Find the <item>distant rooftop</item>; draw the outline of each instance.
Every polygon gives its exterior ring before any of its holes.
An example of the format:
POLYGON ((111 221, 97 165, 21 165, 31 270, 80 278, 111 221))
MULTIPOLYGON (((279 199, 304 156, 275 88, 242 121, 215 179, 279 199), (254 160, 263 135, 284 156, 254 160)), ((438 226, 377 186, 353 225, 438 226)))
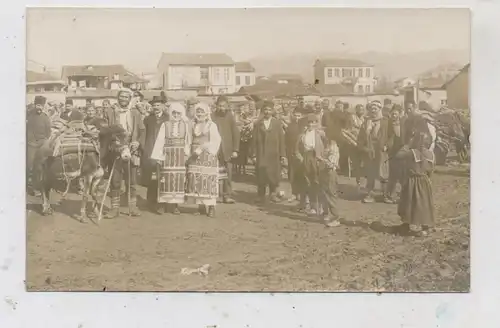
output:
POLYGON ((158 68, 164 68, 170 65, 200 65, 204 66, 215 65, 233 65, 235 64, 231 57, 226 54, 222 53, 162 53, 158 66, 158 68))
POLYGON ((255 68, 248 62, 236 62, 235 64, 235 68, 236 72, 255 72, 255 68))
POLYGON ((337 59, 331 58, 326 58, 324 59, 317 59, 315 63, 315 66, 321 66, 342 67, 373 67, 374 65, 369 64, 362 61, 361 60, 351 59, 335 58, 337 59))
POLYGON ((80 65, 76 66, 63 66, 62 71, 62 78, 65 79, 71 76, 94 76, 107 77, 111 80, 114 74, 119 74, 121 80, 127 83, 142 82, 147 82, 147 80, 141 78, 135 74, 129 71, 122 65, 80 65))

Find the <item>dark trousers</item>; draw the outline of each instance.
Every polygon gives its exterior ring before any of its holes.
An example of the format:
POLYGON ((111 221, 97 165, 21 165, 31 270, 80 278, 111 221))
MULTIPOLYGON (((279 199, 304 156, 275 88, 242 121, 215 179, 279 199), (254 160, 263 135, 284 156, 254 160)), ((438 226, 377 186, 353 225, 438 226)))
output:
POLYGON ((29 185, 33 186, 33 183, 35 178, 33 173, 33 169, 35 160, 36 153, 39 147, 27 145, 26 162, 26 183, 29 185))
POLYGON ((153 174, 157 172, 157 163, 149 161, 143 165, 143 176, 141 176, 141 183, 147 187, 147 200, 150 205, 157 205, 158 197, 158 176, 156 176, 156 179, 153 179, 153 174))
POLYGON ((257 178, 258 182, 257 185, 257 189, 258 197, 260 198, 264 198, 266 194, 266 190, 268 186, 269 188, 269 194, 271 195, 275 195, 278 185, 278 184, 272 182, 272 179, 269 179, 267 168, 263 167, 257 169, 257 178))
POLYGON ((404 163, 399 159, 391 158, 389 161, 389 175, 387 187, 386 192, 386 196, 392 199, 395 197, 397 184, 398 183, 402 184, 403 180, 403 175, 404 171, 403 166, 404 163))
POLYGON ((297 196, 301 195, 303 182, 301 170, 301 165, 295 157, 288 157, 288 173, 287 171, 289 181, 290 181, 292 192, 293 195, 297 196))
POLYGON ((363 164, 362 154, 361 151, 355 146, 350 146, 349 149, 349 155, 352 165, 352 174, 355 178, 357 183, 359 184, 363 175, 363 168, 362 170, 363 164))
POLYGON ((26 162, 26 183, 30 186, 36 189, 40 189, 40 180, 42 171, 43 159, 47 158, 48 150, 44 149, 44 145, 43 141, 38 142, 40 143, 29 145, 27 145, 26 162))
POLYGON ((122 181, 125 181, 126 192, 130 191, 129 197, 131 203, 127 204, 130 206, 136 206, 136 187, 137 171, 138 167, 133 165, 127 161, 121 159, 117 159, 115 165, 113 173, 110 177, 111 181, 110 184, 110 188, 112 196, 112 207, 119 207, 119 199, 117 205, 116 202, 117 202, 116 197, 119 196, 122 181))
POLYGON ((350 168, 349 167, 349 152, 350 148, 349 145, 342 142, 338 142, 339 154, 339 165, 340 173, 343 175, 348 176, 350 168))
POLYGON ((227 172, 227 178, 222 180, 222 196, 225 198, 231 197, 232 193, 232 167, 234 165, 230 162, 226 162, 225 165, 227 172))
POLYGON ((338 201, 337 188, 337 175, 334 169, 329 169, 325 168, 320 171, 319 189, 320 193, 320 198, 323 209, 325 215, 328 215, 331 219, 335 220, 339 218, 338 210, 337 205, 338 201))

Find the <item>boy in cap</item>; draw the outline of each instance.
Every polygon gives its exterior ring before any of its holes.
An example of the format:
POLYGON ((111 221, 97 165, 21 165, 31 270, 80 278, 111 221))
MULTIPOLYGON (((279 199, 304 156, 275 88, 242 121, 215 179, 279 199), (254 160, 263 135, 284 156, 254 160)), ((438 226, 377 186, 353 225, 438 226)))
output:
POLYGON ((318 126, 319 119, 316 114, 310 114, 307 116, 308 124, 306 129, 300 136, 297 144, 296 157, 301 164, 304 175, 304 187, 307 188, 307 194, 309 198, 311 210, 310 214, 320 214, 323 208, 324 221, 327 226, 331 227, 339 225, 338 219, 336 186, 337 182, 336 169, 338 165, 339 155, 338 148, 335 141, 327 139, 324 132, 318 126))

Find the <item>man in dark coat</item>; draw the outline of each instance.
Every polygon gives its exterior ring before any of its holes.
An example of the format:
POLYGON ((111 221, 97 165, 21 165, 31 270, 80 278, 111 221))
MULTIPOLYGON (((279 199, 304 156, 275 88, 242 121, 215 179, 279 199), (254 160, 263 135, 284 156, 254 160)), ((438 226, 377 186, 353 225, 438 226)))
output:
POLYGON ((43 111, 46 102, 46 98, 42 96, 36 96, 34 103, 35 106, 34 110, 30 111, 27 116, 27 125, 26 129, 27 135, 27 146, 26 181, 28 184, 28 190, 31 194, 35 193, 33 189, 39 190, 39 180, 41 171, 43 146, 49 138, 51 133, 51 123, 49 118, 43 111))
POLYGON ((149 116, 144 119, 145 134, 141 141, 142 153, 142 168, 141 181, 143 185, 147 187, 147 199, 152 210, 156 212, 157 210, 157 186, 156 181, 152 181, 152 175, 156 167, 156 161, 150 159, 155 142, 158 136, 159 129, 163 123, 167 121, 169 117, 164 110, 164 102, 159 96, 154 96, 152 101, 150 103, 153 109, 149 116))
POLYGON ((219 133, 222 139, 221 146, 219 150, 219 165, 225 169, 228 177, 223 180, 222 191, 222 202, 231 204, 235 201, 231 198, 232 190, 231 182, 232 178, 232 165, 231 160, 237 158, 239 150, 240 134, 235 118, 230 109, 228 99, 224 96, 220 96, 216 102, 216 110, 212 116, 212 121, 217 125, 219 133))
POLYGON ((281 121, 272 117, 272 113, 274 106, 273 102, 269 101, 264 101, 262 108, 262 118, 257 121, 255 125, 252 143, 252 157, 255 164, 257 178, 258 192, 258 201, 262 203, 265 199, 266 189, 269 185, 270 200, 274 202, 278 201, 276 193, 281 177, 281 165, 285 162, 286 150, 283 130, 281 121))

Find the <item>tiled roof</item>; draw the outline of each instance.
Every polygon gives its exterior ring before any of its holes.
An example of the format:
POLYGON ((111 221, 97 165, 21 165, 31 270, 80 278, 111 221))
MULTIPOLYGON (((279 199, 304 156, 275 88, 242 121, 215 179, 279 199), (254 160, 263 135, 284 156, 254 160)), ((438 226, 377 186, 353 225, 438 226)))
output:
POLYGON ((269 80, 264 80, 259 82, 252 86, 243 87, 239 90, 238 94, 256 95, 261 97, 270 98, 280 96, 286 96, 293 97, 301 95, 309 95, 316 94, 317 90, 304 85, 301 83, 279 83, 275 81, 269 80))
POLYGON ((40 73, 28 70, 26 73, 26 82, 30 82, 47 81, 59 81, 59 79, 58 78, 46 73, 40 73))
POLYGON ((255 70, 253 66, 248 62, 236 62, 235 65, 235 71, 238 72, 255 72, 255 70))
POLYGON ((454 80, 461 74, 465 72, 466 74, 469 71, 470 67, 470 63, 468 63, 461 69, 460 70, 455 76, 442 85, 443 90, 444 89, 454 80))
POLYGON ((126 83, 143 82, 148 82, 135 74, 129 71, 122 65, 81 65, 79 66, 63 66, 62 71, 62 78, 65 79, 71 76, 96 76, 107 77, 112 80, 114 74, 119 74, 121 79, 126 83))
POLYGON ((162 53, 158 66, 158 68, 165 68, 170 65, 230 65, 234 65, 234 61, 227 54, 221 53, 162 53))
POLYGON ((332 58, 327 58, 323 59, 319 59, 315 61, 315 66, 320 66, 341 67, 373 67, 373 65, 364 62, 360 60, 352 59, 346 59, 340 58, 336 59, 332 58))

